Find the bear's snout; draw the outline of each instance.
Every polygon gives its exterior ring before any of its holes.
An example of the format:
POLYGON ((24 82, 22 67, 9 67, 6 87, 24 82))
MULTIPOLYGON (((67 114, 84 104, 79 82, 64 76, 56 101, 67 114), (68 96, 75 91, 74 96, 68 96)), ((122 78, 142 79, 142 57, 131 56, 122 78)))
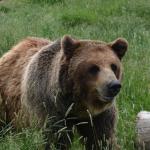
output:
POLYGON ((121 88, 121 84, 120 81, 116 80, 112 81, 111 82, 107 84, 107 97, 112 97, 116 96, 119 92, 121 88))

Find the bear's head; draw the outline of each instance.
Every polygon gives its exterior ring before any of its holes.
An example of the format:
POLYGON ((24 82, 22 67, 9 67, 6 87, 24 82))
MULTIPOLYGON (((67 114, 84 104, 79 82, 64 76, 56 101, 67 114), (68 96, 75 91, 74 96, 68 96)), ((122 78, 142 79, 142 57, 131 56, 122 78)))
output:
POLYGON ((59 79, 61 86, 63 92, 67 94, 65 100, 68 105, 74 104, 74 110, 80 117, 84 117, 87 115, 87 111, 91 113, 92 115, 96 115, 102 112, 110 107, 114 102, 115 97, 119 92, 121 88, 122 68, 121 64, 121 60, 127 50, 128 44, 126 40, 122 38, 119 38, 111 43, 107 43, 98 41, 84 40, 76 40, 68 36, 64 36, 61 42, 61 48, 63 52, 63 56, 61 62, 60 78, 59 79))

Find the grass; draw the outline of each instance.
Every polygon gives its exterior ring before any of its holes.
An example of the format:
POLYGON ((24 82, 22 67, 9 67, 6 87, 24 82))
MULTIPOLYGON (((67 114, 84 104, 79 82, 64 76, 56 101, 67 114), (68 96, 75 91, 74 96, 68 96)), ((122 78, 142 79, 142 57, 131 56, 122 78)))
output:
MULTIPOLYGON (((144 0, 140 1, 132 0, 83 0, 12 0, 5 0, 0 2, 0 55, 1 55, 8 50, 21 39, 27 36, 35 36, 53 39, 59 38, 66 34, 74 35, 74 37, 86 39, 97 39, 107 41, 111 41, 119 37, 125 37, 129 42, 129 50, 123 61, 124 71, 123 88, 117 100, 118 110, 119 111, 117 132, 118 142, 123 150, 134 150, 133 145, 135 138, 135 126, 136 116, 139 111, 144 110, 150 111, 150 65, 150 18, 150 0, 144 0)), ((43 143, 40 131, 28 129, 18 134, 10 133, 3 137, 2 134, 0 140, 0 150, 17 150, 40 149, 39 145, 43 143)), ((76 139, 71 149, 82 149, 76 139)))
POLYGON ((17 134, 16 134, 9 132, 9 136, 1 137, 0 140, 0 150, 33 150, 42 149, 44 144, 44 141, 42 137, 43 137, 42 132, 35 129, 24 129, 23 131, 17 134))

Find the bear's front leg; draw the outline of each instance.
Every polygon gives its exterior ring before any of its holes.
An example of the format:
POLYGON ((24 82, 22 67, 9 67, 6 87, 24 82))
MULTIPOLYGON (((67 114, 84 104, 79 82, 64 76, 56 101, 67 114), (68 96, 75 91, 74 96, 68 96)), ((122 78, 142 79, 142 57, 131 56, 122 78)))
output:
POLYGON ((47 143, 45 147, 45 150, 51 150, 55 149, 60 150, 69 150, 71 146, 73 136, 72 127, 73 126, 68 126, 66 122, 66 119, 60 119, 56 121, 47 125, 47 132, 45 132, 45 135, 47 143))
POLYGON ((116 115, 116 111, 115 107, 113 107, 96 116, 92 118, 92 120, 89 119, 88 122, 88 124, 85 124, 77 127, 79 132, 84 138, 85 140, 86 150, 103 150, 107 148, 109 150, 110 150, 115 147, 116 144, 115 139, 115 131, 116 115))

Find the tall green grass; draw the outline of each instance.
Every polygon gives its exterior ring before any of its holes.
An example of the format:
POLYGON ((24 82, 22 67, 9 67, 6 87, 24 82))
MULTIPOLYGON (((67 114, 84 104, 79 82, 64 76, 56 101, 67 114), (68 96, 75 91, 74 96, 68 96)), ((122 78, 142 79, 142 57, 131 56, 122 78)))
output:
MULTIPOLYGON (((119 37, 125 37, 129 42, 129 49, 127 54, 123 61, 124 69, 123 89, 117 99, 118 111, 119 111, 117 132, 118 142, 123 150, 132 150, 133 148, 135 137, 135 122, 137 113, 142 110, 146 110, 150 111, 150 37, 150 0, 144 0, 141 1, 133 0, 84 0, 13 0, 0 1, 0 55, 1 55, 8 50, 21 39, 27 36, 35 36, 53 39, 59 38, 66 34, 70 34, 77 38, 102 40, 107 41, 111 41, 119 37)), ((8 134, 2 138, 0 138, 0 149, 4 150, 7 149, 9 150, 39 149, 43 142, 41 133, 33 129, 27 130, 16 134, 12 133, 8 134)), ((71 149, 79 148, 80 146, 76 139, 71 149)))

